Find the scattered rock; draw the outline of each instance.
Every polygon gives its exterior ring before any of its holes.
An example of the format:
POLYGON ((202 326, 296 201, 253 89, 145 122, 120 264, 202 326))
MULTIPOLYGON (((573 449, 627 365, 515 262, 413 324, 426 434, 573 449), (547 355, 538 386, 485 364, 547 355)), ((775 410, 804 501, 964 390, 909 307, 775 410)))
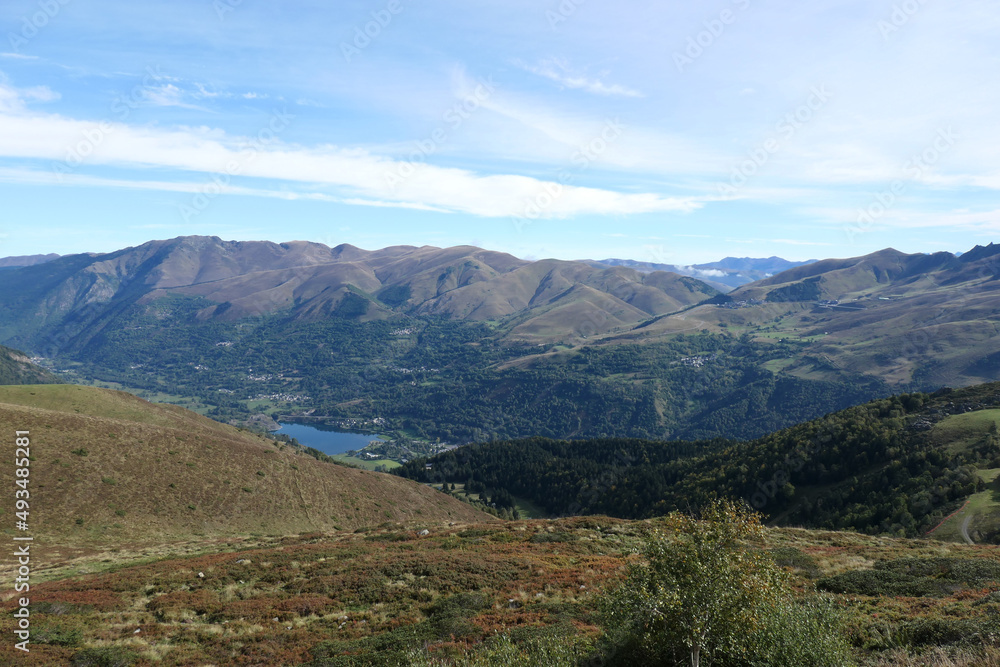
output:
POLYGON ((428 529, 424 529, 420 531, 419 530, 418 536, 422 537, 427 536, 431 533, 428 529))

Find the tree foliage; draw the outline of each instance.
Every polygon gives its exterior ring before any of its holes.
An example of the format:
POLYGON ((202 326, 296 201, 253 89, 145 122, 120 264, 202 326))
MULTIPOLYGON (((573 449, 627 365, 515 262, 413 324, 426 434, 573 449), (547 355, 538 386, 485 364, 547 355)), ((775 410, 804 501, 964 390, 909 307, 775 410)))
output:
POLYGON ((746 542, 763 535, 760 516, 726 500, 710 504, 698 518, 678 511, 666 517, 644 546, 642 563, 631 566, 624 584, 611 596, 606 613, 617 647, 611 650, 613 664, 681 664, 702 665, 849 665, 847 648, 836 636, 836 621, 828 608, 810 601, 804 606, 794 600, 783 571, 764 553, 746 542))
POLYGON ((743 499, 769 516, 791 525, 915 537, 928 531, 983 485, 975 469, 1000 467, 1000 437, 986 430, 957 447, 934 437, 933 423, 955 415, 1000 407, 1000 385, 984 385, 952 391, 907 394, 876 400, 752 440, 658 441, 616 438, 568 441, 539 438, 485 443, 458 448, 429 459, 410 462, 394 472, 422 482, 459 482, 474 492, 507 490, 513 497, 527 499, 552 515, 603 514, 624 518, 648 518, 691 506, 701 506, 717 498, 743 499))

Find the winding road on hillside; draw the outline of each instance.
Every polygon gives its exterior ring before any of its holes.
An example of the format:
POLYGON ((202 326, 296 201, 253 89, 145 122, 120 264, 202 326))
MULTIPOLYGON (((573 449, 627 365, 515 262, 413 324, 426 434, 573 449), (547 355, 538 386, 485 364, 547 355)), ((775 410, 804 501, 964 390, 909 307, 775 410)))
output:
POLYGON ((975 545, 969 534, 968 529, 973 515, 968 515, 964 520, 961 527, 961 532, 962 536, 969 545, 975 545))

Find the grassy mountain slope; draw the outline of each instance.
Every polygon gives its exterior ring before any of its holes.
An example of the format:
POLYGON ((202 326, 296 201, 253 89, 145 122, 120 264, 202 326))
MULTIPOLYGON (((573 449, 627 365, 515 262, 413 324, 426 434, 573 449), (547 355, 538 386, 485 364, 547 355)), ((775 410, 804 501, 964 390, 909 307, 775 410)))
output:
POLYGON ((32 363, 28 357, 18 351, 0 345, 0 385, 41 384, 55 382, 56 378, 52 374, 32 363))
MULTIPOLYGON (((4 432, 31 431, 31 527, 33 534, 58 539, 60 543, 156 541, 174 536, 244 534, 286 534, 315 530, 348 530, 384 522, 476 520, 484 517, 467 505, 434 493, 425 487, 390 476, 323 463, 262 438, 210 420, 174 406, 154 405, 126 393, 67 385, 0 387, 0 427, 4 432)), ((12 457, 3 463, 4 474, 14 480, 12 457)), ((7 509, 8 531, 13 530, 13 518, 7 509)))
POLYGON ((661 319, 633 332, 642 339, 671 334, 684 326, 749 333, 761 339, 786 339, 809 343, 804 353, 788 359, 781 370, 803 378, 833 378, 844 372, 863 373, 883 378, 891 384, 927 387, 968 385, 1000 379, 1000 320, 996 308, 1000 295, 1000 246, 990 244, 956 257, 949 253, 907 255, 891 249, 856 258, 824 260, 791 269, 770 278, 742 286, 714 305, 705 305, 661 319))
MULTIPOLYGON (((958 511, 948 516, 931 534, 938 539, 960 542, 977 543, 1000 543, 1000 461, 995 460, 980 468, 977 472, 983 483, 980 491, 970 496, 958 511)), ((986 409, 949 416, 935 424, 928 434, 928 438, 951 451, 967 451, 986 441, 996 440, 1000 424, 1000 409, 986 409)))

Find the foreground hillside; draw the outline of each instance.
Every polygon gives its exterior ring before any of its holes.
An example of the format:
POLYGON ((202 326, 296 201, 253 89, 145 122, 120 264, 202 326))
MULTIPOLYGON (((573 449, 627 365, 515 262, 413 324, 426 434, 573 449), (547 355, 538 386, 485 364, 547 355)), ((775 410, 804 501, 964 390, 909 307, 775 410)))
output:
MULTIPOLYGON (((155 405, 126 393, 68 385, 0 387, 0 431, 30 431, 30 532, 38 538, 57 546, 100 544, 106 548, 186 538, 252 534, 283 535, 309 531, 347 531, 383 523, 487 520, 470 506, 418 484, 394 477, 325 463, 261 437, 226 426, 174 406, 155 405)), ((5 458, 0 472, 13 481, 13 456, 5 458)), ((12 509, 7 508, 4 533, 14 532, 12 509)), ((54 549, 40 556, 55 559, 54 549)))
POLYGON ((41 384, 55 382, 56 378, 46 370, 32 363, 29 357, 18 351, 0 345, 0 385, 41 384))
MULTIPOLYGON (((32 653, 18 656, 17 664, 218 665, 445 665, 447 657, 471 656, 475 665, 593 664, 594 650, 610 627, 600 604, 621 580, 643 538, 659 524, 594 517, 552 521, 528 521, 433 528, 427 537, 393 527, 354 534, 313 534, 283 539, 280 544, 164 560, 126 567, 112 559, 90 563, 90 574, 58 577, 32 584, 32 653)), ((799 591, 826 590, 843 616, 843 632, 859 665, 994 667, 999 664, 994 617, 1000 610, 1000 554, 996 547, 972 547, 829 532, 783 529, 770 531, 757 546, 787 570, 799 591)), ((10 635, 14 619, 10 612, 0 615, 0 632, 10 635)), ((14 661, 12 641, 0 645, 1 660, 14 661)), ((601 657, 601 664, 616 664, 614 651, 601 657)), ((15 608, 10 598, 3 603, 6 613, 15 608)))

